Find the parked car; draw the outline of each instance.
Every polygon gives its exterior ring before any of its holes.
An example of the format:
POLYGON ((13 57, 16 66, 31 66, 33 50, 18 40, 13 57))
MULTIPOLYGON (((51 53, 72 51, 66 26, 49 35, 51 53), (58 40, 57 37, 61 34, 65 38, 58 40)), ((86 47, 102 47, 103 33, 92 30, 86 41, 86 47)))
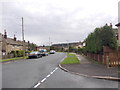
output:
POLYGON ((41 52, 35 51, 31 52, 28 56, 30 58, 39 58, 43 56, 39 53, 41 52))
POLYGON ((48 56, 48 53, 46 49, 40 49, 39 51, 42 56, 48 56))
POLYGON ((50 54, 55 54, 56 51, 54 50, 50 50, 50 54))

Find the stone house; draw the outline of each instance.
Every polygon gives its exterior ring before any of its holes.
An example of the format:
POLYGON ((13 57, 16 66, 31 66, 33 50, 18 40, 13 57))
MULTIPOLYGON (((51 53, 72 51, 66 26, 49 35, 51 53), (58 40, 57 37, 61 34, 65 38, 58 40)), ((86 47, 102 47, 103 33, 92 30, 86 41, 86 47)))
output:
POLYGON ((2 34, 0 34, 1 35, 1 39, 0 44, 2 48, 1 49, 2 56, 8 56, 6 55, 10 54, 11 51, 21 50, 25 50, 23 48, 23 44, 24 44, 24 47, 27 52, 28 48, 28 44, 30 43, 24 41, 25 42, 23 43, 23 41, 18 40, 17 39, 14 34, 14 38, 9 38, 7 37, 7 33, 5 30, 4 35, 2 34))

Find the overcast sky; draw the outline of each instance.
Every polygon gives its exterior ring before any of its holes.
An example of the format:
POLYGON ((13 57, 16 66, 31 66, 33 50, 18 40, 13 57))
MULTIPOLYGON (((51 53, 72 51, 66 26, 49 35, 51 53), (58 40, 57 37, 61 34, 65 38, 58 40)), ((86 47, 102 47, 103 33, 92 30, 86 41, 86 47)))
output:
POLYGON ((59 43, 66 42, 68 39, 68 42, 82 41, 86 38, 89 33, 93 31, 96 27, 100 27, 106 24, 107 23, 112 23, 114 27, 118 22, 118 1, 120 0, 2 0, 0 2, 2 6, 2 13, 0 13, 1 19, 2 19, 2 23, 1 32, 4 33, 4 29, 8 30, 7 31, 8 37, 13 37, 15 33, 17 39, 22 40, 21 29, 21 17, 25 18, 24 19, 25 41, 29 41, 35 43, 38 45, 49 45, 49 39, 50 37, 50 42, 55 43, 59 43))

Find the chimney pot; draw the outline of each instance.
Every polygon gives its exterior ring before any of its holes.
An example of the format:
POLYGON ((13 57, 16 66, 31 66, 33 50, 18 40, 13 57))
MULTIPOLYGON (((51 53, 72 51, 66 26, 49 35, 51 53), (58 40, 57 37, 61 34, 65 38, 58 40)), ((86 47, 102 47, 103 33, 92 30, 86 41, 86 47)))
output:
POLYGON ((7 39, 7 33, 5 28, 4 33, 4 38, 7 39))
POLYGON ((110 23, 110 27, 112 27, 112 23, 110 23))
POLYGON ((106 25, 107 26, 108 26, 107 22, 106 25))
POLYGON ((14 34, 14 41, 16 41, 16 38, 14 34))

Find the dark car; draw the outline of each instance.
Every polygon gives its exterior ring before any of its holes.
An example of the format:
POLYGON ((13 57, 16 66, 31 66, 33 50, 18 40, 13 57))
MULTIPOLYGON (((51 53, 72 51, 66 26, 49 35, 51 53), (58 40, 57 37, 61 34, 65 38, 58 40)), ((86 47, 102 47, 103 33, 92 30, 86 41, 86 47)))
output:
POLYGON ((31 52, 28 56, 30 58, 39 58, 43 56, 39 53, 41 52, 35 51, 31 52))
POLYGON ((48 53, 46 49, 40 49, 39 51, 42 56, 48 56, 48 53))

